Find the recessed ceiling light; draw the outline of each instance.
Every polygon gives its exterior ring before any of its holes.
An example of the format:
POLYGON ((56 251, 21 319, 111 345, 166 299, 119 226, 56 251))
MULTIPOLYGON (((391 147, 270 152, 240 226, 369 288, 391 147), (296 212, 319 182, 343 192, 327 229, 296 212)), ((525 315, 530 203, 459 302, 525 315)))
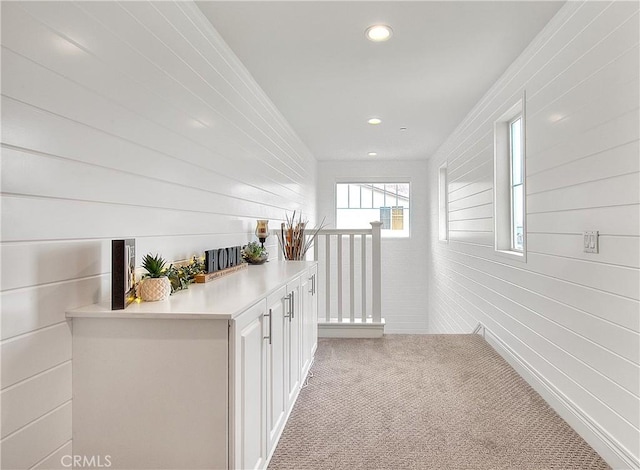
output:
POLYGON ((369 152, 367 155, 371 157, 376 156, 377 156, 377 153, 375 152, 369 152))
POLYGON ((59 52, 69 55, 75 55, 82 54, 84 51, 77 45, 73 42, 62 37, 59 36, 55 38, 55 45, 59 52))
POLYGON ((388 25, 373 25, 366 29, 365 36, 370 40, 374 42, 381 42, 386 41, 390 38, 392 34, 392 30, 388 25))
POLYGON ((377 125, 381 123, 382 122, 381 119, 377 118, 370 118, 367 122, 372 125, 377 125))
POLYGON ((190 118, 189 123, 192 127, 199 128, 204 128, 208 126, 202 121, 198 119, 191 119, 190 118))
POLYGON ((406 131, 407 129, 407 127, 400 127, 400 131, 406 131))

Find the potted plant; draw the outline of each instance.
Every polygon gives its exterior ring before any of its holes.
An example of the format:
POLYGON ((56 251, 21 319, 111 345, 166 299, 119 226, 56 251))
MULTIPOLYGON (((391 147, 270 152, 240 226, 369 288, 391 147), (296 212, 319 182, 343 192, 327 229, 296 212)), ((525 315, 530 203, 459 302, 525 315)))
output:
POLYGON ((250 264, 262 264, 268 260, 268 253, 265 248, 261 246, 258 242, 250 242, 242 248, 242 256, 244 260, 250 264))
POLYGON ((151 254, 146 254, 142 261, 142 266, 147 272, 139 284, 138 289, 138 296, 144 301, 159 301, 167 299, 171 293, 171 282, 167 276, 165 267, 166 261, 159 255, 152 256, 151 254))

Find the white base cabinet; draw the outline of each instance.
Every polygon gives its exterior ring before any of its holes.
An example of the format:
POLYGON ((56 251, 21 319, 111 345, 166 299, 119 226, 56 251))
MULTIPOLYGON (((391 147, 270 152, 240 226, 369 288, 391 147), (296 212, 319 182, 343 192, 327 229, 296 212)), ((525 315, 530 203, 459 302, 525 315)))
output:
POLYGON ((108 455, 113 468, 128 469, 228 468, 227 438, 229 413, 226 405, 229 386, 227 374, 229 359, 227 322, 212 320, 195 321, 191 320, 101 319, 75 318, 73 322, 73 398, 72 405, 73 455, 99 456, 102 463, 108 455))
POLYGON ((318 330, 318 313, 317 290, 317 264, 309 269, 308 276, 301 277, 301 293, 300 297, 301 305, 301 331, 300 335, 301 343, 301 369, 303 372, 303 377, 306 377, 309 369, 310 369, 317 346, 318 330))
POLYGON ((73 450, 75 455, 109 456, 111 468, 198 469, 259 469, 266 468, 311 365, 317 342, 317 304, 314 293, 317 265, 311 262, 287 262, 262 270, 264 278, 258 275, 260 267, 249 267, 250 274, 236 273, 215 286, 194 286, 189 289, 215 289, 219 295, 238 296, 241 310, 224 312, 203 311, 197 292, 193 296, 197 306, 190 310, 182 298, 180 310, 158 301, 155 309, 150 305, 112 312, 101 306, 90 306, 67 313, 73 320, 73 450), (245 282, 264 282, 260 297, 252 299, 241 298, 245 282))
POLYGON ((287 294, 286 298, 287 306, 285 313, 284 332, 285 346, 285 389, 287 393, 287 412, 292 407, 299 390, 301 370, 300 371, 301 337, 300 331, 301 321, 301 313, 299 308, 300 292, 300 279, 298 278, 287 284, 287 294))
POLYGON ((266 415, 268 432, 267 441, 267 449, 274 450, 284 426, 287 415, 285 393, 285 340, 284 336, 285 322, 289 319, 285 318, 286 285, 267 298, 268 318, 267 346, 266 350, 267 360, 267 402, 266 415))
POLYGON ((232 327, 233 347, 234 353, 232 357, 235 380, 232 388, 235 390, 232 408, 235 412, 233 418, 233 427, 235 438, 233 442, 234 456, 232 463, 234 468, 249 469, 260 469, 266 467, 267 437, 265 430, 267 403, 266 383, 267 345, 264 334, 265 310, 266 303, 262 301, 240 316, 232 327))

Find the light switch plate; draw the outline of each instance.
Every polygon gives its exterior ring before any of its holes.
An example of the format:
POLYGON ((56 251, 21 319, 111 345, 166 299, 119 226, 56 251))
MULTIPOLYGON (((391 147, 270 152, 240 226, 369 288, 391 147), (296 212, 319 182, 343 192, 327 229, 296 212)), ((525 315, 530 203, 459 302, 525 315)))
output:
POLYGON ((584 253, 599 253, 599 231, 583 231, 584 249, 584 253))

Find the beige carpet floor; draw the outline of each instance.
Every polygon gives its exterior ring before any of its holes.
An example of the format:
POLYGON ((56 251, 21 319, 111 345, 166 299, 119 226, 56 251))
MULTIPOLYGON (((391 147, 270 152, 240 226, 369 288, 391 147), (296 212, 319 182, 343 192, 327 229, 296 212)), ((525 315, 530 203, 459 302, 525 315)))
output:
POLYGON ((605 469, 610 468, 590 446, 567 425, 525 381, 478 335, 388 335, 380 339, 321 339, 312 370, 314 375, 300 395, 269 465, 269 469, 361 469, 365 470, 436 469, 440 470, 485 469, 605 469))

